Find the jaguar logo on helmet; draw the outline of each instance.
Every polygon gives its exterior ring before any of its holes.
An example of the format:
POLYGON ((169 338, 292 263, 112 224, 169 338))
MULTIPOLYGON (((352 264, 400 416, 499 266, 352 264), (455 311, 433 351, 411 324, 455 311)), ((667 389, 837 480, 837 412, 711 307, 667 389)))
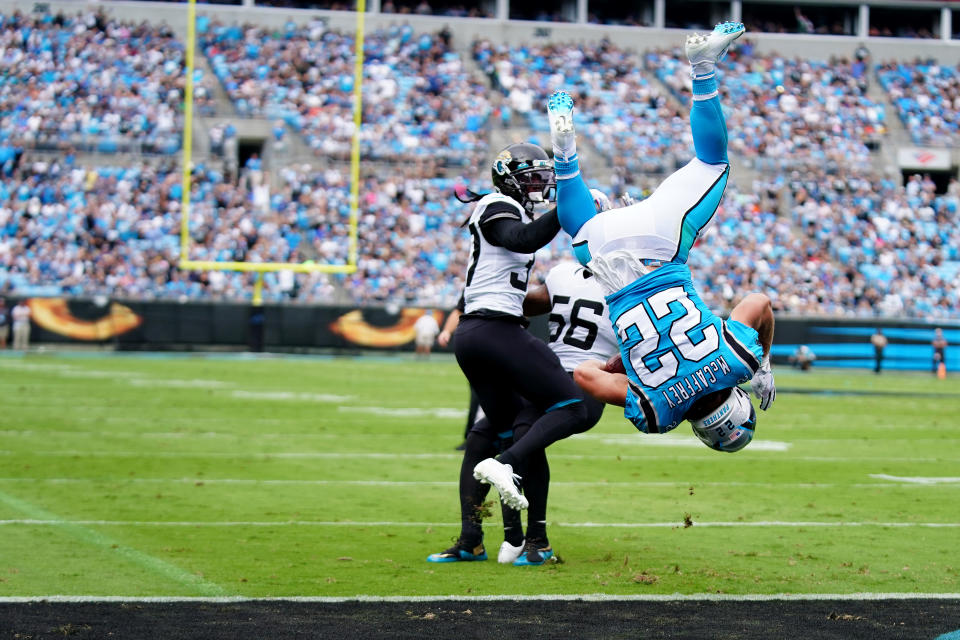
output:
POLYGON ((504 149, 499 153, 494 162, 493 169, 499 175, 506 175, 510 173, 509 168, 509 164, 512 159, 511 154, 508 149, 504 149))

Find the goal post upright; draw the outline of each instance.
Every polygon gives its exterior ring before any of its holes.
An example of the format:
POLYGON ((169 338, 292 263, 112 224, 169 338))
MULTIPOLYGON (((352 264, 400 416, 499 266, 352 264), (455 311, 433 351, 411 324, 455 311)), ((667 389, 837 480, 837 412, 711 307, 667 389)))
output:
POLYGON ((191 192, 191 175, 193 124, 194 55, 195 45, 195 0, 188 0, 187 7, 187 34, 185 50, 185 60, 186 72, 184 98, 184 132, 182 144, 182 178, 180 244, 180 264, 182 269, 185 263, 189 261, 189 227, 191 192))
POLYGON ((189 259, 190 238, 193 108, 196 37, 196 0, 187 0, 187 39, 185 46, 184 128, 182 146, 182 182, 179 268, 183 270, 202 271, 230 271, 264 273, 268 272, 287 271, 298 273, 311 273, 350 274, 357 271, 358 251, 360 139, 362 121, 362 98, 364 51, 365 0, 357 0, 353 100, 353 120, 354 126, 351 140, 348 239, 347 264, 305 262, 299 263, 275 262, 245 262, 189 259))

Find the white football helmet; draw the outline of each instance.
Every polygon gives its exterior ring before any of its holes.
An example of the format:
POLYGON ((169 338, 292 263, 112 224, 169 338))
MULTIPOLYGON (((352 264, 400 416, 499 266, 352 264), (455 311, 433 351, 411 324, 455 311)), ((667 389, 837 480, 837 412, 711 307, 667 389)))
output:
POLYGON ((727 399, 715 410, 703 418, 696 420, 690 420, 695 435, 708 446, 718 451, 733 452, 741 450, 751 442, 754 434, 756 422, 756 413, 750 401, 749 394, 738 387, 733 387, 727 399))

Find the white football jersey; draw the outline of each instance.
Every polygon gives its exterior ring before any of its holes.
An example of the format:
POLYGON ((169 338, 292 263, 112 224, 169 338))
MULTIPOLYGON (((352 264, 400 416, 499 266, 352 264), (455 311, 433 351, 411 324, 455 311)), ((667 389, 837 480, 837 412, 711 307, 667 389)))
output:
POLYGON ((619 350, 600 285, 588 270, 573 262, 563 262, 552 268, 546 276, 545 284, 551 298, 552 308, 549 318, 549 346, 556 354, 567 371, 573 371, 578 365, 587 360, 596 359, 605 361, 619 350))
MULTIPOLYGON (((519 317, 523 315, 523 304, 530 270, 534 263, 534 254, 517 253, 502 247, 491 245, 484 236, 479 222, 492 204, 506 204, 516 209, 516 214, 523 223, 528 223, 529 219, 521 205, 511 198, 499 193, 490 193, 479 200, 469 220, 468 226, 472 237, 472 244, 464 292, 465 314, 483 310, 495 311, 519 317)), ((494 213, 488 220, 494 220, 501 216, 516 220, 513 212, 494 213)))

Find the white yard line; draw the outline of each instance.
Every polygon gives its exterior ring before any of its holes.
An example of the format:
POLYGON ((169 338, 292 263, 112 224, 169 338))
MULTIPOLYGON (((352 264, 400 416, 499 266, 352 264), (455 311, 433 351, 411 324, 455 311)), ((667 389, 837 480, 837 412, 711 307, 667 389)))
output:
MULTIPOLYGON (((404 488, 418 486, 456 486, 458 481, 400 480, 269 479, 187 477, 175 478, 125 477, 107 478, 56 477, 44 478, 22 477, 0 477, 0 483, 27 484, 108 484, 113 485, 136 484, 182 484, 270 486, 323 486, 328 485, 394 487, 404 488)), ((744 487, 778 489, 836 489, 849 488, 866 489, 889 488, 960 488, 960 483, 894 483, 888 482, 866 483, 823 483, 712 481, 685 480, 681 481, 552 481, 550 486, 586 487, 669 488, 744 487)))
POLYGON ((125 380, 130 384, 141 387, 191 388, 198 388, 215 389, 226 388, 235 386, 232 383, 209 379, 165 379, 149 377, 144 377, 140 378, 132 378, 125 380))
MULTIPOLYGON (((572 435, 574 439, 588 440, 608 445, 623 446, 685 447, 700 448, 704 446, 700 440, 693 436, 674 434, 661 434, 651 435, 633 434, 625 435, 603 434, 587 434, 572 435)), ((788 451, 793 443, 759 439, 751 442, 749 451, 788 451)))
POLYGON ((0 603, 7 604, 51 602, 56 603, 202 603, 219 604, 265 602, 318 603, 330 604, 359 602, 364 603, 428 603, 437 601, 454 602, 543 601, 586 602, 657 602, 750 601, 754 602, 777 601, 812 601, 827 600, 831 601, 934 600, 960 600, 960 593, 898 593, 862 592, 860 593, 832 594, 827 593, 729 594, 702 593, 690 594, 660 594, 626 595, 604 594, 559 595, 555 594, 513 595, 444 595, 422 596, 375 596, 361 595, 341 597, 308 596, 264 597, 224 596, 220 597, 110 596, 71 595, 19 596, 0 597, 0 603))
MULTIPOLYGON (((93 450, 27 451, 0 450, 0 456, 81 457, 205 458, 306 459, 393 459, 397 460, 420 459, 452 459, 461 460, 463 455, 455 452, 445 453, 352 452, 286 452, 266 453, 245 451, 231 452, 174 452, 152 451, 118 451, 114 452, 93 450)), ((724 463, 729 458, 705 450, 702 456, 665 455, 661 452, 649 455, 626 455, 614 453, 602 454, 549 454, 549 460, 560 460, 639 461, 648 462, 652 459, 662 461, 691 460, 701 464, 713 461, 724 463)), ((757 460, 823 462, 949 463, 960 462, 960 457, 865 457, 843 456, 828 457, 812 456, 779 455, 774 458, 764 457, 757 460)), ((740 457, 751 455, 740 453, 740 457)))
POLYGON ((279 401, 304 401, 324 403, 335 403, 346 402, 355 398, 349 395, 326 394, 306 392, 276 391, 255 391, 238 389, 231 393, 232 397, 240 399, 245 399, 279 401))
MULTIPOLYGON (((371 521, 176 521, 72 520, 42 518, 36 518, 0 520, 0 526, 24 525, 33 526, 103 526, 136 527, 283 527, 289 526, 324 527, 460 527, 459 523, 447 522, 371 521)), ((847 522, 787 521, 731 521, 701 522, 693 521, 692 525, 682 522, 608 523, 598 522, 550 522, 550 526, 577 528, 684 528, 688 527, 725 528, 846 528, 869 527, 896 528, 960 528, 960 522, 847 522)))
POLYGON ((15 496, 0 492, 0 503, 28 515, 32 521, 44 522, 61 530, 75 540, 116 554, 119 559, 131 562, 152 573, 163 577, 182 586, 189 587, 209 596, 225 595, 225 590, 220 586, 182 568, 129 546, 121 544, 95 530, 89 528, 81 522, 61 519, 54 514, 34 504, 15 496))
POLYGON ((418 408, 366 406, 340 406, 337 411, 351 413, 362 413, 385 417, 418 418, 461 419, 466 417, 467 411, 463 409, 453 408, 418 408))
MULTIPOLYGON (((271 439, 322 438, 342 438, 342 434, 332 432, 310 433, 269 433, 257 432, 253 434, 238 432, 196 431, 189 430, 179 431, 149 431, 67 430, 0 429, 0 436, 13 437, 65 437, 73 436, 86 438, 90 437, 101 438, 115 437, 120 438, 175 438, 180 439, 193 437, 207 439, 216 438, 241 439, 247 442, 256 438, 271 439)), ((223 418, 208 417, 204 418, 179 418, 177 422, 236 422, 235 418, 223 418)), ((282 423, 282 420, 270 419, 253 419, 251 423, 273 424, 282 423)), ((409 439, 409 434, 395 434, 387 437, 400 437, 409 439)), ((102 422, 110 418, 98 417, 89 421, 102 422)), ((385 434, 379 434, 377 438, 382 438, 385 434)))
POLYGON ((960 485, 960 477, 927 477, 905 476, 896 476, 885 474, 870 474, 870 478, 888 480, 892 482, 921 485, 931 485, 956 484, 960 485))

